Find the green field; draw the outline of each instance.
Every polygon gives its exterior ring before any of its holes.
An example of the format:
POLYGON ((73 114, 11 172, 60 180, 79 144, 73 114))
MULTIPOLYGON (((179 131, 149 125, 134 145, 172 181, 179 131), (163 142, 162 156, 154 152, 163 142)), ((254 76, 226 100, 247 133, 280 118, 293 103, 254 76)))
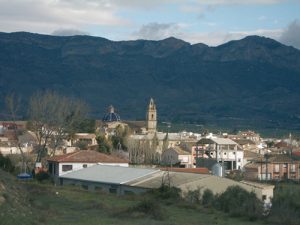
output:
POLYGON ((141 195, 119 196, 98 192, 90 192, 74 187, 67 187, 55 186, 50 183, 41 184, 34 181, 28 182, 23 182, 17 181, 9 174, 0 171, 0 188, 2 200, 0 202, 0 225, 14 225, 18 224, 27 225, 49 224, 56 225, 68 224, 79 225, 104 225, 108 224, 137 225, 143 224, 144 225, 182 225, 186 224, 193 225, 207 225, 211 224, 226 225, 233 225, 241 224, 245 225, 256 224, 264 224, 261 222, 250 222, 245 219, 228 217, 227 215, 211 208, 205 208, 199 204, 193 204, 182 201, 175 202, 155 200, 155 206, 153 210, 159 212, 158 214, 152 213, 145 213, 137 209, 138 205, 150 196, 148 195, 141 195))

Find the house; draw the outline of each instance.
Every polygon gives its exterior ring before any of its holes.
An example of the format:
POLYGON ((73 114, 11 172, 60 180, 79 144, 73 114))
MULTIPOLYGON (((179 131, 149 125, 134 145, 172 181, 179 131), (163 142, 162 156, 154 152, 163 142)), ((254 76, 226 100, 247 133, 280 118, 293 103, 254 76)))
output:
POLYGON ((27 131, 23 131, 21 135, 18 135, 16 138, 15 131, 13 130, 6 130, 3 136, 0 136, 0 153, 4 155, 15 154, 21 154, 21 151, 23 152, 24 153, 28 154, 32 152, 36 140, 34 135, 31 132, 27 131), (21 150, 20 152, 20 147, 22 149, 21 150))
POLYGON ((183 150, 180 146, 177 146, 169 148, 162 153, 161 158, 161 164, 166 165, 172 165, 179 164, 179 167, 189 168, 193 167, 193 158, 191 153, 183 150))
POLYGON ((237 136, 239 140, 240 139, 246 139, 254 141, 256 143, 260 143, 261 139, 260 135, 254 132, 254 131, 249 130, 247 131, 242 131, 238 132, 237 136))
POLYGON ((112 165, 124 167, 128 167, 128 161, 124 159, 114 156, 108 155, 95 151, 86 150, 78 151, 63 155, 54 156, 48 159, 47 158, 48 166, 48 171, 52 176, 57 177, 73 171, 79 170, 85 168, 98 164, 107 165, 112 165))
POLYGON ((241 146, 244 151, 245 151, 245 150, 254 152, 259 153, 259 149, 257 145, 253 140, 247 139, 234 139, 236 140, 232 140, 234 141, 241 146))
POLYGON ((204 138, 197 142, 196 150, 197 165, 201 161, 205 166, 205 161, 209 161, 217 162, 222 164, 225 170, 230 170, 241 169, 243 166, 243 161, 244 153, 241 147, 237 143, 230 139, 226 138, 204 138))
MULTIPOLYGON (((95 134, 89 133, 76 133, 73 138, 73 144, 75 144, 79 142, 83 142, 86 143, 87 146, 90 146, 97 145, 96 136, 95 134)), ((72 146, 71 142, 70 144, 69 142, 69 146, 72 146)))
POLYGON ((244 159, 243 163, 244 167, 245 165, 254 161, 259 157, 263 156, 259 154, 248 150, 244 150, 244 156, 243 160, 244 159))
POLYGON ((280 141, 280 142, 274 144, 273 148, 269 149, 272 151, 272 154, 286 154, 291 152, 294 147, 289 143, 284 141, 280 141))
POLYGON ((300 175, 299 177, 300 172, 299 161, 295 160, 288 155, 283 154, 277 155, 267 155, 266 157, 262 157, 258 158, 252 163, 247 164, 244 168, 246 173, 244 175, 245 179, 252 180, 284 180, 288 179, 295 180, 300 180, 300 175))
POLYGON ((26 121, 0 121, 0 128, 6 130, 12 130, 16 129, 20 130, 21 129, 25 129, 26 125, 26 121))
POLYGON ((123 167, 100 165, 96 165, 83 169, 65 174, 59 177, 61 185, 72 185, 79 186, 86 190, 95 191, 101 190, 102 191, 119 194, 119 195, 133 193, 143 193, 149 190, 159 188, 163 184, 182 189, 183 194, 198 189, 202 192, 206 189, 210 189, 215 194, 222 194, 228 187, 236 185, 250 192, 254 192, 258 198, 264 200, 267 204, 273 196, 273 192, 274 186, 272 185, 260 184, 252 182, 240 182, 229 179, 208 174, 191 173, 171 171, 164 171, 156 169, 123 167))

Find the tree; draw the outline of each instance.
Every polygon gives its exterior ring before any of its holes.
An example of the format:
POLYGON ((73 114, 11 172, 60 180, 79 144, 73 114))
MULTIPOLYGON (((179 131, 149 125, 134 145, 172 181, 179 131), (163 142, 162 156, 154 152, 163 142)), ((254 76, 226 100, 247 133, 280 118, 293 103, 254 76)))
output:
POLYGON ((22 173, 25 172, 26 174, 27 165, 27 161, 26 163, 24 152, 22 148, 22 146, 19 139, 18 130, 16 122, 16 118, 18 110, 19 110, 20 102, 20 98, 15 96, 16 95, 12 94, 7 96, 6 97, 6 107, 9 114, 11 118, 13 125, 13 130, 17 146, 19 150, 21 155, 22 165, 21 171, 22 173))
POLYGON ((255 193, 246 191, 246 190, 238 186, 230 186, 221 195, 215 197, 215 207, 218 209, 223 211, 233 217, 246 217, 250 220, 252 221, 257 219, 261 217, 263 213, 263 202, 256 197, 255 193))
POLYGON ((83 120, 87 112, 87 107, 85 103, 81 101, 62 96, 54 92, 47 91, 45 92, 39 92, 35 94, 30 98, 29 107, 30 129, 35 133, 37 140, 37 155, 36 162, 40 162, 43 154, 46 150, 47 146, 51 143, 52 151, 51 155, 55 155, 55 150, 60 144, 62 140, 68 136, 71 137, 75 134, 76 130, 75 128, 78 123, 83 120))
POLYGON ((8 172, 13 172, 15 168, 9 157, 5 156, 4 157, 0 151, 0 168, 8 172))
POLYGON ((135 140, 134 138, 130 138, 128 141, 129 158, 130 163, 137 164, 141 163, 142 162, 142 158, 140 157, 143 157, 141 150, 140 144, 140 140, 135 140))
POLYGON ((123 127, 125 126, 118 125, 115 130, 115 133, 111 138, 112 145, 115 150, 122 150, 127 151, 126 141, 130 132, 129 127, 127 126, 123 127))
POLYGON ((96 140, 98 144, 98 151, 104 153, 109 154, 111 153, 111 149, 112 147, 110 141, 106 139, 105 135, 101 134, 96 137, 96 140))

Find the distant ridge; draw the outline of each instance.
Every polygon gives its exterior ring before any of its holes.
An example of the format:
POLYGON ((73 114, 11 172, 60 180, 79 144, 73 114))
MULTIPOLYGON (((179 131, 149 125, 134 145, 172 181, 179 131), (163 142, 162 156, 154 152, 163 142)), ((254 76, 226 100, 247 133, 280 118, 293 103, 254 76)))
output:
MULTIPOLYGON (((87 101, 91 108, 91 115, 97 118, 101 118, 107 106, 113 104, 124 119, 144 119, 147 100, 152 96, 156 100, 158 108, 158 115, 160 120, 194 122, 203 124, 217 122, 235 126, 241 123, 265 127, 283 127, 293 129, 300 129, 300 51, 292 47, 286 46, 272 39, 258 36, 249 36, 243 39, 226 43, 216 47, 210 47, 204 44, 191 44, 172 37, 159 41, 138 40, 134 41, 111 41, 105 38, 82 35, 78 36, 55 36, 35 34, 23 32, 14 33, 0 33, 0 114, 4 115, 4 97, 9 93, 14 92, 22 96, 24 103, 33 92, 46 89, 55 90, 66 95, 81 98, 87 101)), ((25 116, 26 108, 22 108, 25 116)))

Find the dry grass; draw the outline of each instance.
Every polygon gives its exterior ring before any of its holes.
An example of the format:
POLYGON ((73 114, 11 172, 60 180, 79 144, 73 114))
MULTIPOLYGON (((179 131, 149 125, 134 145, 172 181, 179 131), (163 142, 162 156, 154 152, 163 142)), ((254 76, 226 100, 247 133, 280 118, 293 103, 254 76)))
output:
POLYGON ((5 199, 0 208, 0 224, 7 225, 22 224, 27 225, 59 225, 67 224, 78 225, 107 225, 119 224, 126 225, 177 225, 187 224, 191 225, 212 224, 224 225, 229 224, 233 225, 238 224, 248 225, 253 224, 263 224, 256 222, 254 223, 234 218, 230 218, 224 214, 215 210, 203 208, 199 205, 192 207, 186 207, 181 203, 167 204, 157 201, 153 202, 144 201, 146 196, 126 196, 118 197, 114 195, 98 192, 89 192, 73 187, 62 187, 47 183, 41 184, 34 181, 25 183, 18 182, 9 174, 0 171, 0 180, 1 196, 5 199), (157 211, 152 213, 153 207, 157 206, 157 211), (143 206, 143 211, 137 208, 143 206))

